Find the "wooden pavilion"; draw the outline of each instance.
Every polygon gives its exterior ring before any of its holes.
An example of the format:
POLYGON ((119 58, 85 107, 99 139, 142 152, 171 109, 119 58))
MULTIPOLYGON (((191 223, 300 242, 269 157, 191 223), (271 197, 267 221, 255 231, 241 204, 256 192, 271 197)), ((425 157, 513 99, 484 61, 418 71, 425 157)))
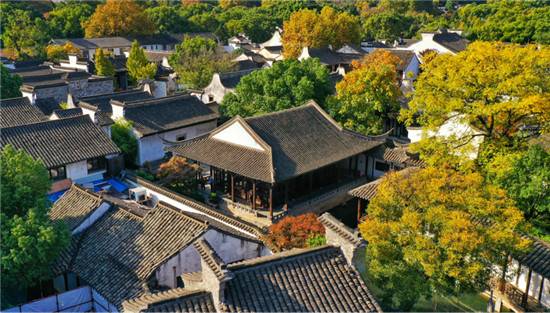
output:
POLYGON ((302 106, 281 111, 244 119, 238 115, 221 126, 203 135, 181 142, 165 142, 164 149, 198 162, 209 165, 213 174, 215 191, 227 193, 227 199, 236 204, 245 204, 252 214, 259 208, 269 210, 269 218, 273 219, 273 208, 288 208, 288 204, 295 199, 312 197, 336 185, 364 176, 369 166, 369 158, 366 152, 385 143, 385 135, 375 137, 367 136, 345 129, 337 123, 322 109, 313 100, 302 106))

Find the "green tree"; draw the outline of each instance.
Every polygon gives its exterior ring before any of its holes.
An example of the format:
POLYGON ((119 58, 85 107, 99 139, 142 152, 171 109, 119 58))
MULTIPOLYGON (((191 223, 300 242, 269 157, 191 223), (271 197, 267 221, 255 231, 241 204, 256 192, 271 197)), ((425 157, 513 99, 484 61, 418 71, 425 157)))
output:
POLYGON ((41 160, 35 160, 22 150, 17 151, 10 144, 2 150, 1 167, 1 193, 2 213, 10 218, 16 215, 23 216, 27 213, 29 208, 45 208, 48 202, 46 196, 51 188, 51 181, 48 173, 41 160))
POLYGON ((205 88, 211 81, 214 73, 220 73, 232 72, 236 67, 236 63, 231 61, 230 55, 223 53, 217 43, 213 40, 200 37, 196 37, 191 39, 186 36, 185 40, 181 45, 177 45, 175 51, 169 56, 169 63, 178 74, 180 82, 188 85, 194 88, 205 88))
POLYGON ((130 82, 135 86, 137 86, 138 82, 143 79, 153 79, 156 74, 156 64, 151 63, 147 58, 146 54, 144 49, 140 47, 138 42, 135 39, 131 48, 129 57, 126 63, 126 67, 128 71, 130 82))
POLYGON ((94 59, 96 72, 96 75, 112 77, 116 76, 115 75, 115 69, 113 65, 108 56, 109 55, 106 55, 101 47, 99 47, 94 55, 94 59))
POLYGON ((265 14, 260 14, 255 11, 249 10, 247 14, 243 18, 230 20, 226 25, 229 35, 236 35, 239 33, 245 33, 249 37, 252 42, 259 43, 267 41, 272 35, 277 23, 274 18, 265 14))
POLYGON ((377 195, 371 200, 367 209, 368 219, 358 227, 368 243, 366 256, 369 275, 383 292, 379 299, 386 309, 397 304, 402 311, 410 311, 421 295, 429 297, 435 292, 446 295, 455 295, 465 292, 478 292, 486 290, 489 279, 494 276, 504 279, 507 274, 511 255, 521 255, 527 252, 531 244, 530 240, 523 239, 520 233, 526 230, 523 214, 506 195, 506 191, 485 183, 481 174, 458 172, 448 167, 430 167, 420 171, 396 172, 387 175, 379 186, 377 195))
POLYGON ((33 42, 31 34, 34 26, 29 12, 17 9, 13 10, 13 14, 8 16, 3 22, 4 31, 1 36, 3 45, 10 58, 15 59, 24 59, 30 57, 32 53, 33 42))
POLYGON ((0 99, 6 99, 10 98, 21 97, 22 95, 19 89, 22 84, 22 78, 20 75, 16 74, 11 75, 9 69, 1 63, 1 74, 0 95, 0 99))
POLYGON ((410 29, 414 21, 414 18, 410 16, 394 12, 383 13, 375 14, 366 19, 363 25, 363 37, 365 38, 377 40, 384 39, 391 41, 397 40, 399 38, 408 38, 411 36, 410 29))
POLYGON ((117 119, 111 128, 111 137, 113 141, 121 150, 123 154, 124 159, 126 166, 130 166, 135 165, 138 153, 138 140, 133 132, 132 122, 124 119, 117 119))
POLYGON ((329 110, 334 118, 345 127, 365 134, 374 135, 382 133, 384 118, 388 117, 388 114, 399 110, 400 106, 397 99, 402 93, 399 89, 396 67, 401 61, 398 57, 385 50, 376 50, 360 62, 355 61, 353 65, 354 69, 345 76, 343 80, 336 85, 337 95, 329 101, 329 110))
POLYGON ((146 10, 146 11, 150 20, 154 22, 157 26, 156 33, 164 34, 177 33, 182 33, 188 31, 189 27, 188 19, 183 16, 180 12, 179 6, 159 6, 157 7, 150 8, 146 10))
POLYGON ((10 287, 16 286, 22 289, 35 285, 38 281, 50 278, 51 272, 50 263, 57 258, 59 253, 68 246, 70 239, 70 233, 65 223, 58 223, 52 225, 46 213, 48 202, 46 196, 52 186, 49 175, 41 160, 34 160, 22 150, 17 151, 9 145, 3 148, 1 159, 1 191, 2 203, 1 224, 2 228, 1 257, 2 288, 4 293, 10 287))
POLYGON ((496 184, 508 192, 508 196, 516 201, 517 206, 525 213, 526 218, 530 221, 546 221, 548 229, 548 233, 550 233, 550 198, 550 154, 543 149, 540 145, 531 145, 528 150, 521 153, 502 155, 494 159, 488 167, 488 171, 487 180, 496 184))
POLYGON ((61 3, 57 5, 53 11, 49 12, 47 20, 51 27, 59 32, 58 36, 65 38, 83 38, 85 34, 82 24, 86 22, 91 17, 94 12, 94 7, 84 2, 74 2, 70 3, 61 3))
POLYGON ((248 117, 283 110, 302 105, 310 100, 314 100, 322 106, 325 102, 326 97, 332 93, 328 69, 320 64, 319 60, 310 58, 300 62, 294 59, 286 59, 281 62, 274 63, 272 68, 255 71, 243 77, 235 89, 235 94, 230 93, 225 96, 219 108, 221 115, 225 120, 237 115, 248 117))

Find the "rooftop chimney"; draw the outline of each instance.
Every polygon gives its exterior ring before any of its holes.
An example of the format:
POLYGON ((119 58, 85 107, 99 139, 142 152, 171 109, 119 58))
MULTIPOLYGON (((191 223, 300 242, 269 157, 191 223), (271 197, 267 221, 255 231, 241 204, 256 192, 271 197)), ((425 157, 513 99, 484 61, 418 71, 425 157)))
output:
POLYGON ((330 245, 340 247, 344 255, 347 260, 348 264, 353 265, 355 256, 358 248, 366 245, 366 241, 361 236, 359 232, 353 230, 345 225, 329 213, 328 212, 321 215, 318 219, 325 228, 327 245, 330 245))

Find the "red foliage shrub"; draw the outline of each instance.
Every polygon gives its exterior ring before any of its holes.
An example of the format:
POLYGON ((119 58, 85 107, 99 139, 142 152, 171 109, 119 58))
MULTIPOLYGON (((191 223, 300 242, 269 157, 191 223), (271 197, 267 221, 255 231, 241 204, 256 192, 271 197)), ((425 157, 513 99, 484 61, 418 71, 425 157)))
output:
POLYGON ((269 228, 270 233, 265 238, 268 244, 276 246, 282 250, 286 250, 294 248, 307 248, 307 239, 311 237, 311 233, 322 236, 325 232, 324 226, 317 220, 318 215, 309 213, 304 215, 294 216, 288 216, 283 219, 269 228))

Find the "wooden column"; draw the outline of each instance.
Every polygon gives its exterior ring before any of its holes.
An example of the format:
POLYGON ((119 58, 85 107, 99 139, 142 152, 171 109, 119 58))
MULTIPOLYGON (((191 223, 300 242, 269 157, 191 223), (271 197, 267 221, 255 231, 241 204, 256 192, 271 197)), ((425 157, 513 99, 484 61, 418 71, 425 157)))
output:
POLYGON ((533 269, 529 268, 528 277, 526 288, 522 301, 522 306, 523 308, 527 308, 528 299, 529 293, 530 284, 531 282, 532 270, 533 269))
POLYGON ((361 216, 361 198, 358 198, 357 216, 357 222, 359 223, 361 216))
POLYGON ((521 272, 521 263, 518 262, 518 269, 516 275, 516 280, 515 285, 518 286, 520 276, 521 272))
POLYGON ((252 188, 252 209, 255 210, 256 210, 256 183, 253 179, 252 188))
POLYGON ((234 175, 232 172, 231 177, 231 201, 234 202, 235 200, 234 191, 235 187, 234 182, 234 175))
POLYGON ((273 185, 270 185, 269 188, 269 204, 270 218, 272 221, 273 217, 273 185))

